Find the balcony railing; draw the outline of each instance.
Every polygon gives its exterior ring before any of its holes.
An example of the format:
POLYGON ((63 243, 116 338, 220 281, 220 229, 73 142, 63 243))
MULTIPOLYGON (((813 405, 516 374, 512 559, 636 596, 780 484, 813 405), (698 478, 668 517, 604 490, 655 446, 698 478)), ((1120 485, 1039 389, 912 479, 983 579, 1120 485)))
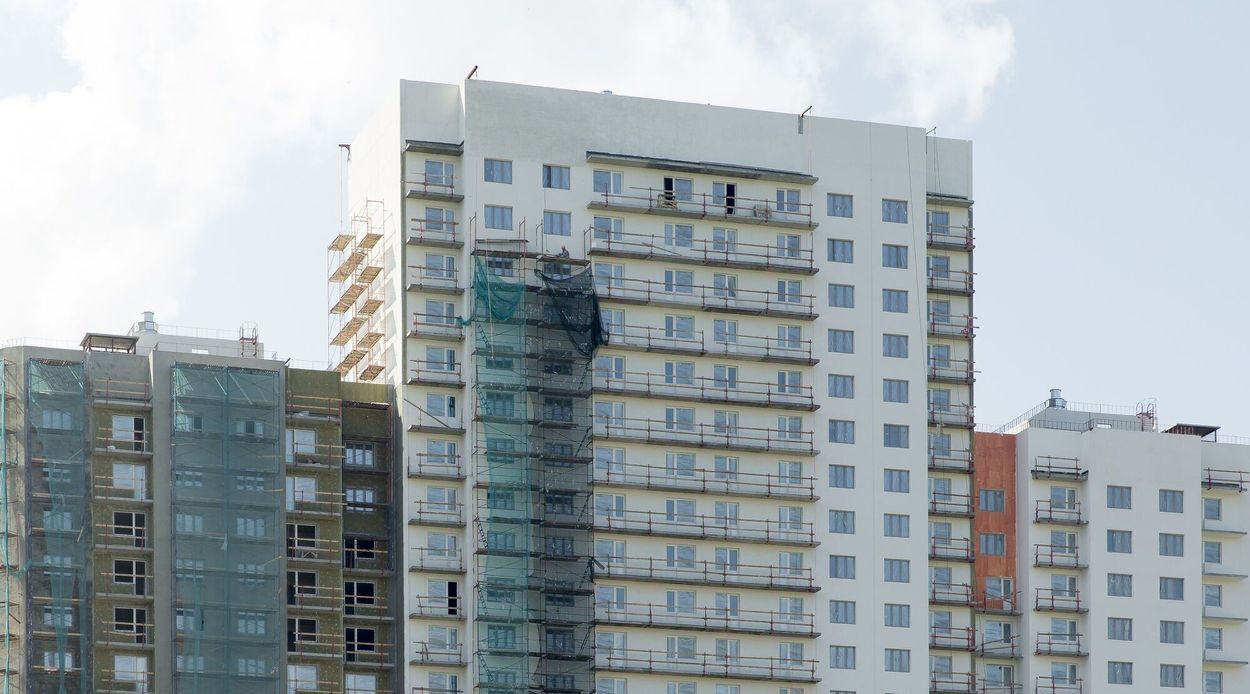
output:
POLYGON ((421 266, 407 266, 407 289, 412 290, 421 290, 440 293, 459 294, 465 290, 459 284, 459 272, 456 268, 421 266))
POLYGON ((410 570, 449 573, 463 573, 465 569, 462 553, 457 549, 449 549, 422 547, 416 547, 409 550, 410 570))
POLYGON ((935 470, 971 473, 973 469, 972 455, 970 450, 942 450, 929 452, 929 469, 935 470))
POLYGON ((937 604, 960 605, 972 606, 974 602, 972 587, 968 584, 932 583, 930 587, 930 602, 937 604))
POLYGON ((703 193, 680 193, 670 190, 635 187, 627 194, 603 192, 597 194, 590 204, 592 208, 618 211, 647 213, 697 219, 710 219, 759 224, 769 224, 800 228, 814 228, 811 203, 799 202, 779 202, 774 200, 733 196, 720 196, 703 193))
POLYGON ((763 473, 752 473, 697 469, 681 469, 630 463, 609 466, 601 462, 595 466, 593 479, 596 484, 667 490, 685 490, 716 494, 790 498, 809 500, 815 499, 815 479, 810 477, 797 477, 763 473))
POLYGON ((1250 487, 1250 473, 1239 470, 1225 470, 1210 468, 1204 468, 1202 475, 1202 486, 1208 490, 1228 490, 1244 492, 1250 487))
POLYGON ((939 649, 973 651, 976 645, 976 631, 970 627, 930 626, 929 631, 929 647, 939 649))
POLYGON ((412 596, 408 601, 411 617, 462 620, 466 618, 466 602, 464 598, 443 596, 412 596))
POLYGON ((971 538, 930 537, 929 546, 929 557, 934 560, 957 561, 972 561, 974 557, 974 552, 971 538))
POLYGON ((339 492, 303 490, 293 490, 287 492, 286 503, 286 510, 288 515, 303 516, 337 516, 342 513, 343 505, 343 494, 339 492))
POLYGON ((1050 499, 1037 499, 1035 503, 1035 522, 1068 525, 1080 525, 1086 523, 1080 503, 1076 502, 1072 505, 1061 503, 1057 504, 1050 499))
POLYGON ((930 359, 927 364, 928 372, 928 379, 934 381, 965 383, 972 383, 974 379, 973 363, 969 360, 955 359, 934 360, 930 359))
POLYGON ((946 492, 931 492, 929 499, 929 514, 934 515, 959 516, 972 516, 974 512, 973 499, 969 494, 946 492))
POLYGON ((297 562, 331 562, 336 563, 340 560, 342 544, 338 538, 319 537, 303 537, 289 536, 286 540, 286 556, 291 560, 297 562))
POLYGON ((667 262, 803 273, 814 273, 813 252, 808 239, 805 247, 792 248, 783 246, 675 237, 671 236, 613 232, 601 229, 592 229, 587 232, 590 238, 587 254, 655 260, 667 262))
POLYGON ((454 341, 461 341, 465 335, 460 316, 452 316, 441 314, 412 313, 409 325, 409 336, 454 341))
POLYGON ((1037 676, 1034 690, 1035 694, 1083 694, 1083 680, 1079 679, 1070 679, 1065 677, 1041 676, 1037 676))
POLYGON ((935 270, 930 268, 927 273, 927 287, 929 291, 953 293, 963 295, 970 295, 973 291, 973 273, 959 270, 935 270))
POLYGON ((940 402, 929 402, 928 417, 930 425, 939 425, 963 427, 973 427, 973 408, 971 404, 940 402))
POLYGON ((959 338, 969 338, 974 336, 974 318, 970 315, 957 315, 939 314, 931 312, 928 316, 928 331, 930 335, 959 338))
POLYGON ((96 401, 103 401, 134 406, 146 406, 151 401, 151 385, 145 381, 131 381, 105 378, 92 380, 91 385, 91 398, 96 401))
POLYGON ((462 465, 462 457, 458 454, 419 453, 409 455, 407 463, 407 476, 417 478, 448 479, 464 479, 466 475, 462 465))
POLYGON ((785 363, 814 364, 818 361, 813 355, 811 341, 734 333, 717 335, 700 330, 681 331, 649 326, 624 325, 608 327, 609 337, 608 346, 615 348, 626 348, 647 351, 675 353, 758 361, 773 361, 785 363))
POLYGON ((809 522, 725 517, 630 510, 613 510, 607 513, 597 512, 594 517, 594 529, 603 532, 639 533, 650 535, 712 539, 730 539, 740 542, 757 542, 809 546, 817 546, 813 524, 809 522))
POLYGON ((1035 556, 1034 565, 1040 567, 1077 568, 1085 568, 1085 564, 1081 560, 1078 547, 1073 545, 1034 544, 1035 556))
POLYGON ((433 360, 409 360, 408 384, 443 386, 455 388, 462 388, 464 384, 461 362, 433 360))
POLYGON ((595 653, 595 666, 597 670, 607 671, 660 673, 722 678, 734 678, 813 683, 819 681, 816 672, 816 661, 785 659, 774 657, 750 656, 732 656, 704 653, 689 654, 637 649, 600 649, 595 653))
POLYGON ((731 614, 727 609, 700 607, 670 609, 666 606, 646 603, 616 603, 612 604, 596 604, 595 619, 598 623, 616 625, 652 626, 662 624, 667 628, 801 636, 812 637, 817 635, 813 614, 748 610, 736 610, 731 614))
POLYGON ((1083 635, 1063 632, 1043 632, 1036 634, 1035 653, 1039 655, 1076 656, 1082 656, 1087 654, 1083 644, 1083 635))
POLYGON ((595 438, 610 440, 633 440, 651 443, 708 448, 718 448, 751 451, 782 452, 810 456, 815 454, 812 432, 766 428, 737 426, 733 427, 711 424, 671 425, 663 420, 632 418, 595 418, 593 425, 593 434, 595 438))
POLYGON ((664 558, 644 557, 628 557, 612 558, 598 557, 592 566, 596 576, 612 579, 631 579, 688 584, 703 584, 721 586, 735 586, 813 592, 820 589, 815 583, 811 569, 770 565, 732 564, 703 561, 668 560, 664 558))
POLYGON ((1036 456, 1031 471, 1031 476, 1036 479, 1051 479, 1084 480, 1088 477, 1088 470, 1081 466, 1079 459, 1075 458, 1051 456, 1036 456))
POLYGON ((419 408, 411 408, 406 412, 409 431, 425 431, 437 433, 464 433, 464 423, 459 413, 452 415, 438 415, 419 408))
POLYGON ((408 230, 407 240, 408 244, 444 247, 463 247, 463 239, 458 230, 458 222, 448 221, 417 219, 411 219, 408 230))
POLYGON ((116 429, 108 426, 98 428, 94 444, 95 449, 99 451, 106 451, 112 455, 123 454, 143 456, 151 454, 147 432, 142 430, 116 429))
POLYGON ((977 694, 1025 694, 1025 687, 1022 683, 1006 682, 999 680, 983 680, 978 684, 977 694))
POLYGON ((977 689, 976 673, 935 672, 931 670, 930 675, 929 691, 933 694, 977 694, 977 689))
POLYGON ((815 406, 811 386, 737 380, 730 382, 723 379, 700 377, 681 380, 664 374, 645 372, 614 372, 599 370, 594 373, 593 384, 596 391, 607 393, 679 400, 745 404, 779 408, 815 410, 815 406))
POLYGON ((423 525, 456 527, 465 525, 464 504, 457 502, 444 502, 416 500, 412 502, 409 523, 415 525, 423 525))
POLYGON ((1018 636, 988 638, 983 632, 979 637, 976 651, 980 656, 1000 658, 1018 658, 1022 656, 1022 650, 1020 644, 1020 640, 1018 636))
POLYGON ((745 289, 628 278, 596 278, 596 292, 601 300, 611 302, 694 308, 715 312, 778 316, 803 320, 812 320, 816 318, 814 296, 810 294, 780 292, 774 289, 745 289))
POLYGON ((1035 588, 1035 610, 1042 611, 1047 611, 1081 613, 1088 611, 1088 605, 1082 601, 1079 589, 1035 588))
POLYGON ((462 199, 464 195, 457 189, 459 181, 456 177, 419 172, 409 176, 410 180, 405 180, 405 187, 408 197, 416 197, 456 201, 462 199))
POLYGON ((974 246, 973 239, 973 229, 969 226, 937 225, 929 223, 927 237, 929 247, 937 247, 954 248, 966 250, 972 250, 974 246))
POLYGON ((978 597, 976 607, 978 611, 991 614, 1018 614, 1020 606, 1020 595, 1018 591, 1007 595, 1003 595, 985 592, 981 593, 978 597))

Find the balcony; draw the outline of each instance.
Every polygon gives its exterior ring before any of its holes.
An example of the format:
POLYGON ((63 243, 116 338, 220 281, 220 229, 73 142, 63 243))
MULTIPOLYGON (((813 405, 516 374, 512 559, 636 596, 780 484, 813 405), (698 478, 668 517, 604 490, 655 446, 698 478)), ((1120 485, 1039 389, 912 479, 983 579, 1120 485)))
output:
POLYGON ((664 445, 749 451, 780 452, 796 455, 813 456, 817 453, 813 446, 813 433, 809 431, 797 431, 768 428, 699 424, 673 425, 661 420, 634 418, 595 418, 593 425, 593 435, 595 439, 633 441, 664 445))
POLYGON ((411 478, 417 478, 451 480, 463 480, 466 476, 462 463, 461 455, 454 454, 418 453, 409 455, 407 463, 407 476, 411 478))
POLYGON ((987 681, 981 682, 977 690, 977 694, 1024 694, 1025 690, 1025 685, 1018 683, 1009 683, 999 680, 987 681))
POLYGON ((1202 487, 1207 490, 1213 490, 1245 492, 1250 484, 1250 473, 1239 470, 1225 470, 1210 468, 1205 468, 1202 473, 1202 487))
POLYGON ((1035 522, 1040 523, 1067 525, 1083 525, 1088 522, 1084 517, 1080 503, 1076 502, 1071 505, 1064 503, 1057 504, 1050 499, 1037 499, 1035 503, 1035 522))
POLYGON ((463 621, 466 617, 466 601, 459 597, 437 596, 414 596, 409 599, 408 603, 411 609, 409 618, 440 619, 444 620, 463 621))
POLYGON ((395 660, 395 653, 393 645, 373 642, 355 642, 347 641, 342 661, 348 668, 359 667, 366 667, 384 669, 394 668, 395 660))
POLYGON ((695 585, 730 586, 789 591, 815 592, 821 589, 814 581, 812 570, 808 568, 712 562, 648 557, 598 557, 592 566, 596 579, 623 579, 695 585))
POLYGON ((613 372, 599 370, 594 372, 593 389, 600 393, 661 398, 665 400, 751 405, 773 408, 812 411, 816 409, 811 386, 737 380, 731 382, 724 379, 701 377, 682 380, 662 374, 645 372, 613 372))
POLYGON ((957 338, 972 338, 974 334, 974 318, 970 315, 952 315, 931 312, 928 316, 928 333, 933 336, 957 338))
POLYGON ((929 689, 930 694, 977 694, 976 673, 930 672, 929 689))
POLYGON ((330 658, 339 659, 344 649, 344 640, 343 635, 311 632, 296 632, 288 629, 287 636, 287 653, 289 657, 304 658, 330 658))
POLYGON ((341 517, 343 506, 343 496, 342 492, 318 491, 299 489, 290 489, 287 494, 286 507, 287 515, 293 517, 329 517, 336 518, 341 517))
POLYGON ((461 527, 465 526, 464 507, 463 503, 453 502, 427 501, 417 500, 412 502, 411 510, 408 523, 411 525, 445 527, 461 527))
POLYGON ((133 381, 104 378, 102 379, 92 379, 90 383, 90 396, 93 403, 98 406, 150 408, 151 399, 151 385, 145 381, 133 381))
POLYGON ((374 575, 389 574, 391 567, 391 553, 389 549, 389 542, 384 538, 361 536, 344 536, 343 570, 347 571, 374 575))
POLYGON ((969 627, 929 626, 929 645, 931 649, 970 651, 975 650, 976 640, 976 634, 974 629, 969 627))
POLYGON ((596 291, 601 302, 690 308, 722 313, 779 317, 800 320, 815 320, 814 295, 767 290, 732 288, 627 278, 600 278, 596 283, 596 291))
POLYGON ((968 494, 944 492, 931 492, 929 499, 929 514, 939 516, 966 517, 972 517, 974 513, 973 498, 968 494))
POLYGON ((410 432, 422 432, 442 434, 465 434, 463 419, 457 414, 449 415, 437 415, 418 408, 407 410, 406 422, 410 432))
POLYGON ((935 451, 931 450, 929 454, 929 462, 928 466, 929 470, 968 473, 973 472, 973 463, 971 451, 967 450, 943 450, 935 451))
POLYGON ((929 558, 933 560, 949 561, 970 562, 975 558, 971 538, 930 537, 929 544, 929 558))
POLYGON ((975 379, 974 375, 973 364, 970 360, 954 359, 944 359, 940 360, 930 359, 927 364, 928 374, 928 380, 938 382, 969 384, 973 383, 975 379))
POLYGON ((1209 577, 1220 579, 1244 580, 1250 576, 1240 571, 1231 570, 1224 564, 1220 562, 1210 562, 1204 561, 1202 564, 1202 575, 1209 577))
POLYGON ((457 185, 458 181, 454 177, 437 174, 416 173, 411 175, 412 180, 405 181, 404 186, 407 198, 421 199, 448 202, 460 202, 464 197, 457 185))
POLYGON ((1081 561, 1078 548, 1074 545, 1034 544, 1035 554, 1034 567, 1075 568, 1086 568, 1087 564, 1081 561))
POLYGON ((1226 519, 1212 519, 1204 518, 1202 522, 1202 531, 1208 533, 1216 533, 1243 536, 1247 535, 1247 530, 1242 526, 1240 526, 1226 519))
POLYGON ((973 231, 970 226, 940 225, 928 224, 927 241, 928 247, 935 248, 946 248, 970 251, 974 248, 973 231))
POLYGON ((1019 592, 1014 592, 1009 595, 1003 595, 988 593, 983 593, 979 598, 976 605, 976 610, 982 613, 1000 615, 1019 615, 1020 597, 1019 592))
POLYGON ((461 342, 465 336, 460 316, 440 314, 413 313, 409 325, 408 337, 412 337, 453 342, 461 342))
POLYGON ((434 573, 464 573, 465 569, 462 553, 456 548, 446 548, 415 547, 409 551, 409 570, 434 573))
POLYGON ((1088 476, 1088 470, 1081 466, 1079 459, 1075 458, 1051 456, 1036 456, 1030 474, 1035 479, 1049 479, 1075 481, 1084 481, 1088 476))
POLYGON ((928 408, 928 421, 930 425, 941 426, 950 426, 970 429, 973 425, 973 409, 970 404, 943 402, 930 402, 928 408))
POLYGON ((812 683, 819 681, 816 671, 816 661, 784 659, 773 657, 749 656, 728 656, 716 654, 696 653, 689 654, 637 649, 597 649, 595 656, 595 669, 601 671, 673 674, 702 677, 744 679, 812 683))
POLYGON ((1043 632, 1036 634, 1035 645, 1035 655, 1082 657, 1088 654, 1083 642, 1083 635, 1064 632, 1043 632))
POLYGON ((135 457, 142 458, 151 456, 152 452, 145 430, 117 429, 110 426, 98 428, 93 445, 96 453, 105 454, 116 457, 135 457))
POLYGON ((814 615, 783 612, 744 610, 737 610, 732 614, 722 608, 677 608, 671 609, 666 606, 643 603, 615 603, 611 604, 597 604, 595 608, 595 620, 598 624, 647 627, 659 625, 672 629, 794 636, 813 638, 819 635, 815 628, 814 615))
POLYGON ((959 270, 937 270, 929 267, 927 274, 927 288, 930 292, 968 296, 973 293, 973 273, 959 270))
POLYGON ((1203 619, 1240 622, 1248 622, 1246 612, 1223 605, 1203 605, 1203 619))
POLYGON ((614 349, 624 349, 651 352, 792 364, 813 365, 820 361, 812 356, 812 341, 733 333, 713 334, 710 340, 703 330, 681 331, 649 326, 624 325, 608 327, 609 339, 607 346, 614 349))
POLYGON ((987 638, 985 634, 981 634, 976 650, 977 654, 981 657, 1002 658, 1013 659, 1022 657, 1022 651, 1019 636, 1011 636, 1007 638, 996 637, 992 639, 987 638))
POLYGON ((1037 676, 1035 685, 1034 694, 1083 694, 1083 680, 1079 679, 1070 679, 1065 677, 1037 676))
POLYGON ((407 269, 407 290, 452 295, 459 295, 464 293, 464 288, 459 285, 459 271, 454 268, 435 266, 414 266, 410 265, 407 269))
POLYGON ((1250 664, 1244 656, 1239 656, 1220 648, 1203 648, 1203 662, 1217 665, 1236 666, 1244 666, 1250 664))
POLYGON ((461 248, 465 244, 458 228, 458 223, 454 221, 428 220, 414 218, 410 220, 406 240, 406 244, 413 245, 449 248, 461 248))
POLYGON ((286 602, 289 611, 300 612, 328 612, 339 613, 343 607, 343 596, 341 588, 331 588, 327 586, 314 586, 302 585, 298 586, 288 583, 287 589, 286 602))
POLYGON ((971 584, 931 583, 929 600, 931 604, 967 606, 971 607, 975 604, 971 584))
POLYGON ((299 537, 290 534, 286 540, 286 556, 291 563, 312 563, 337 564, 341 559, 341 542, 338 538, 316 537, 299 537))
POLYGON ((458 362, 441 360, 409 360, 408 385, 421 385, 459 389, 465 386, 462 373, 462 364, 458 362))
POLYGON ((780 203, 774 200, 751 198, 739 196, 717 196, 704 193, 680 193, 669 190, 634 187, 626 194, 602 192, 588 204, 588 209, 625 213, 638 213, 685 219, 705 219, 733 224, 764 225, 809 230, 814 228, 811 203, 793 202, 780 203))
POLYGON ((808 239, 807 247, 793 248, 770 245, 688 238, 684 239, 670 236, 613 232, 601 229, 591 229, 587 233, 591 235, 588 246, 588 255, 661 261, 667 263, 673 263, 806 274, 814 274, 816 270, 813 260, 813 252, 808 239))
POLYGON ((1088 612, 1088 604, 1082 601, 1079 589, 1035 588, 1035 610, 1040 611, 1076 613, 1083 613, 1088 612))
POLYGON ((153 501, 147 491, 147 482, 143 477, 114 478, 111 474, 95 476, 92 495, 94 499, 116 502, 131 502, 143 505, 148 505, 153 501))
POLYGON ((815 492, 815 479, 810 477, 794 477, 763 473, 751 473, 696 469, 671 469, 666 466, 656 466, 629 463, 607 465, 601 462, 594 467, 593 480, 598 485, 642 488, 660 490, 679 490, 715 494, 772 498, 783 498, 810 501, 818 498, 815 492))
POLYGON ((815 537, 813 523, 798 521, 779 521, 764 519, 732 518, 700 515, 671 514, 660 512, 625 510, 613 510, 607 513, 596 513, 594 517, 594 530, 602 532, 702 539, 724 539, 739 542, 750 542, 802 546, 815 546, 820 543, 815 537))

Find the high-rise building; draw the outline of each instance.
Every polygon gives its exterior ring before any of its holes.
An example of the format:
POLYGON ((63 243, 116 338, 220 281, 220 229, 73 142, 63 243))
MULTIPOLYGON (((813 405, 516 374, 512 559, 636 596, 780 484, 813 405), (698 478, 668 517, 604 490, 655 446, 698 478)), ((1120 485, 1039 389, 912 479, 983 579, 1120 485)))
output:
POLYGON ((982 669, 978 652, 936 636, 975 624, 974 608, 987 600, 973 578, 971 145, 926 135, 924 129, 469 80, 463 86, 402 81, 350 149, 348 206, 352 222, 329 248, 332 363, 349 378, 398 387, 404 454, 404 687, 416 691, 566 691, 706 693, 976 691, 982 669))
POLYGON ((13 692, 234 692, 235 693, 396 691, 397 534, 393 498, 394 405, 391 390, 381 385, 343 382, 335 371, 291 369, 284 362, 267 359, 253 328, 234 335, 159 326, 149 313, 126 334, 88 333, 78 349, 17 345, 0 349, 3 376, 0 444, 5 612, 3 688, 13 692))
POLYGON ((976 587, 994 596, 965 638, 985 656, 985 682, 1015 679, 1031 691, 1061 694, 1126 691, 1189 691, 1223 693, 1250 691, 1247 607, 1250 560, 1244 546, 1250 506, 1243 496, 1250 486, 1250 449, 1244 440, 1219 436, 1218 427, 1178 424, 1159 432, 1153 404, 1124 408, 1066 402, 1056 390, 1049 399, 993 433, 976 433, 978 495, 976 587))

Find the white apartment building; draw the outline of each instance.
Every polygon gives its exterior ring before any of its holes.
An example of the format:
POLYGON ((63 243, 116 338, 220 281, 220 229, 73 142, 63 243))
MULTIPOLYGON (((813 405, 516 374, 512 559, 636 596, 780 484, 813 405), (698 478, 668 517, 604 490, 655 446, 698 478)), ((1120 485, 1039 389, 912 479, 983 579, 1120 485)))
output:
POLYGON ((1246 580, 1250 564, 1244 545, 1250 510, 1244 496, 1250 482, 1250 449, 1244 441, 1217 436, 1215 427, 1179 424, 1159 432, 1152 404, 1135 409, 1069 404, 1054 390, 1050 399, 992 434, 977 434, 978 478, 989 472, 995 481, 982 483, 978 521, 1001 523, 987 533, 1007 536, 1007 578, 1011 607, 986 616, 1003 652, 1017 656, 1013 674, 1031 691, 1049 694, 1126 691, 1227 693, 1250 691, 1246 580))
POLYGON ((355 380, 383 380, 400 388, 407 476, 403 481, 404 657, 403 691, 546 690, 689 694, 978 691, 977 646, 950 636, 976 627, 974 607, 984 601, 973 573, 971 144, 932 136, 917 128, 469 80, 462 85, 402 82, 351 146, 348 191, 353 223, 330 247, 331 346, 337 367, 355 380), (551 319, 511 311, 556 296, 556 285, 591 272, 607 341, 585 358, 594 371, 584 392, 572 374, 560 391, 551 381, 578 371, 567 342, 550 351, 551 319), (583 465, 590 483, 583 489, 553 491, 553 470, 583 465), (586 559, 586 582, 553 583, 555 560, 586 559), (512 327, 522 336, 512 354, 499 348, 512 327), (500 480, 511 464, 521 477, 508 486, 500 480), (561 423, 566 445, 546 439, 561 423))

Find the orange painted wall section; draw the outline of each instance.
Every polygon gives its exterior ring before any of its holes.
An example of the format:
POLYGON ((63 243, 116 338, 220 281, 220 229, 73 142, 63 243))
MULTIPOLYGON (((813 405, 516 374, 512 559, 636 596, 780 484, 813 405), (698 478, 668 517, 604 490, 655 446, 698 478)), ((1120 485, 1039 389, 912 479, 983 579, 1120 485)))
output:
POLYGON ((983 598, 986 577, 1011 577, 1018 588, 1019 583, 1016 579, 1016 549, 1017 545, 1016 510, 1016 435, 974 433, 974 489, 995 489, 1004 491, 1004 509, 1000 512, 987 512, 978 505, 973 523, 974 545, 977 551, 974 564, 974 590, 978 600, 983 598), (980 533, 1003 533, 1005 537, 1005 556, 985 556, 980 554, 980 533))

